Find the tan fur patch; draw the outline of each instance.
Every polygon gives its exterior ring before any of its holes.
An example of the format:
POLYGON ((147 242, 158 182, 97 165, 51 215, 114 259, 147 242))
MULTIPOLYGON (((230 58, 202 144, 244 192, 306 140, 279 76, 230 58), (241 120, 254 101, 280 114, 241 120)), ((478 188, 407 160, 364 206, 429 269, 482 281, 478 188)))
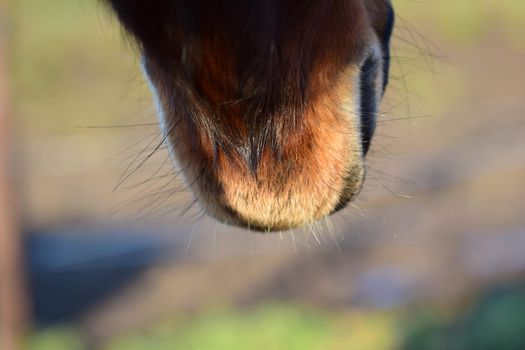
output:
POLYGON ((291 136, 287 141, 281 159, 274 158, 269 151, 264 152, 258 172, 254 175, 243 161, 236 161, 221 153, 217 155, 216 165, 210 167, 212 148, 205 142, 199 146, 202 153, 191 149, 190 131, 185 128, 183 123, 172 131, 170 135, 173 144, 177 146, 177 158, 186 175, 188 183, 210 213, 225 222, 262 229, 286 229, 305 224, 328 215, 338 202, 343 192, 349 185, 346 181, 349 177, 354 181, 350 185, 356 192, 361 185, 364 171, 361 156, 361 147, 359 133, 359 124, 355 103, 353 99, 356 82, 357 68, 352 68, 342 73, 333 87, 315 98, 304 117, 305 123, 301 131, 291 136))

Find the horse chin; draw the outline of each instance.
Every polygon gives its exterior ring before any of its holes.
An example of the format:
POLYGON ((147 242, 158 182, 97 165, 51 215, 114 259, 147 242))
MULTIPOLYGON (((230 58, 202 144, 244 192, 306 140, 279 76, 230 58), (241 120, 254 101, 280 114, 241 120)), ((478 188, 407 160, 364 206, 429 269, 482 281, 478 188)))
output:
MULTIPOLYGON (((166 141, 187 184, 205 211, 222 222, 258 231, 280 231, 306 225, 323 218, 343 208, 361 189, 365 173, 364 156, 358 116, 350 111, 356 110, 348 99, 333 97, 345 95, 330 94, 310 107, 303 117, 303 126, 287 136, 280 148, 280 154, 275 154, 270 148, 264 149, 255 169, 242 154, 221 149, 203 132, 198 131, 191 118, 185 118, 181 112, 167 109, 167 102, 173 100, 173 96, 166 96, 161 93, 158 98, 162 111, 159 115, 167 117, 161 122, 165 127, 166 141)), ((340 89, 350 90, 353 78, 341 78, 340 89)))

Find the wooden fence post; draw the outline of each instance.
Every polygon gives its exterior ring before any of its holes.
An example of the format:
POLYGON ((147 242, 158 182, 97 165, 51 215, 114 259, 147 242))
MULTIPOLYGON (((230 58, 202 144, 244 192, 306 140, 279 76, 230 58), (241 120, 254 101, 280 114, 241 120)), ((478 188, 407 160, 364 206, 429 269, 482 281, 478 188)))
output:
POLYGON ((18 221, 16 213, 16 197, 14 196, 12 176, 13 172, 10 156, 12 155, 10 149, 12 137, 9 120, 9 97, 7 73, 8 41, 7 0, 0 0, 0 350, 15 350, 20 349, 26 324, 26 303, 22 237, 17 225, 18 221))

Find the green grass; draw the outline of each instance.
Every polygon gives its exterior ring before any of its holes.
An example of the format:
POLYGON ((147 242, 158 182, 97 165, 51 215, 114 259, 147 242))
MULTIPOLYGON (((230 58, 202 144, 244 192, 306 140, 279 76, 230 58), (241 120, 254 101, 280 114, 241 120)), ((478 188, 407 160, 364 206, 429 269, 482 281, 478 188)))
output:
POLYGON ((240 350, 244 349, 259 350, 325 350, 345 349, 347 344, 352 343, 354 349, 389 349, 393 344, 394 339, 390 335, 388 318, 371 314, 364 317, 369 321, 365 322, 360 315, 341 315, 310 310, 288 305, 265 305, 251 311, 226 310, 206 314, 185 322, 167 323, 148 331, 147 336, 141 334, 116 340, 106 350, 186 349, 203 350, 240 350))
MULTIPOLYGON (((428 305, 423 308, 387 311, 326 311, 290 304, 264 304, 257 307, 241 310, 234 308, 225 308, 213 311, 209 310, 197 316, 176 318, 150 326, 142 331, 118 336, 110 341, 102 350, 171 350, 175 349, 192 350, 353 350, 439 350, 443 349, 460 350, 480 349, 520 350, 525 348, 525 290, 518 287, 498 287, 484 294, 459 310, 447 311, 428 305)), ((71 329, 59 328, 38 333, 29 340, 27 350, 85 350, 80 336, 71 329)))
POLYGON ((25 348, 29 350, 84 350, 85 346, 79 334, 73 328, 59 327, 38 332, 29 338, 26 344, 25 348))

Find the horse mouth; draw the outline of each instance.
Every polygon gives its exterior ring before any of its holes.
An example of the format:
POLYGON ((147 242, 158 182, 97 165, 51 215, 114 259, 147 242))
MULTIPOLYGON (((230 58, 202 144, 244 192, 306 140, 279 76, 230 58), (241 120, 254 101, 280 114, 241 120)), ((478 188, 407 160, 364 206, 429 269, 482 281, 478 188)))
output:
POLYGON ((200 198, 202 203, 210 214, 222 222, 260 232, 284 231, 307 225, 339 211, 347 206, 361 190, 364 180, 364 168, 361 162, 356 164, 350 173, 342 177, 337 190, 328 187, 321 191, 309 190, 304 188, 296 192, 292 189, 283 189, 282 194, 278 191, 266 192, 254 187, 246 189, 250 194, 236 192, 236 194, 229 193, 231 189, 222 188, 219 195, 215 194, 213 199, 207 198, 200 198))

